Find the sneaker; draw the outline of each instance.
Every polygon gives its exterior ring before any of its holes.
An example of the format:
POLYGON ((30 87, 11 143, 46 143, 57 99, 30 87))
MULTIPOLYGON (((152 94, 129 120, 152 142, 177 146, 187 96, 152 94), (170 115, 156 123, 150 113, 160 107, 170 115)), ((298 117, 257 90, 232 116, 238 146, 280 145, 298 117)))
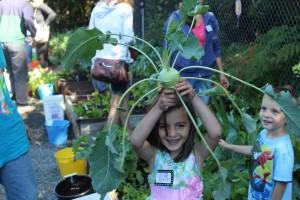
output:
POLYGON ((20 115, 21 114, 22 115, 23 114, 34 111, 36 108, 35 106, 23 105, 19 105, 18 104, 17 109, 20 115))

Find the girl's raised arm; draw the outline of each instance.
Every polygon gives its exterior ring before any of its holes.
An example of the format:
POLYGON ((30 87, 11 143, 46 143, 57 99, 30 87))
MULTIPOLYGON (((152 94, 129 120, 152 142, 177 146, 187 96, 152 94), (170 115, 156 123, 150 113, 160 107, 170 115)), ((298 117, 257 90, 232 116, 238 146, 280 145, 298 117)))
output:
MULTIPOLYGON (((196 112, 199 116, 207 132, 204 137, 207 143, 212 150, 214 150, 216 146, 217 146, 221 136, 222 130, 221 131, 221 126, 216 118, 209 108, 196 94, 192 87, 185 79, 181 79, 179 84, 176 86, 181 95, 188 95, 193 106, 196 112)), ((201 161, 199 162, 203 163, 210 153, 208 149, 205 146, 203 141, 199 142, 201 143, 195 145, 196 155, 199 153, 201 161)))

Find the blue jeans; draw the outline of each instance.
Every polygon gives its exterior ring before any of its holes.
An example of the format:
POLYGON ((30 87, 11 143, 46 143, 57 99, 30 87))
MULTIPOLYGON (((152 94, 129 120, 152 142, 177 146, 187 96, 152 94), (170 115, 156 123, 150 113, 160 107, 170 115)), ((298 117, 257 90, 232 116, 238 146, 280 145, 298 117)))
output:
POLYGON ((25 153, 16 159, 11 161, 7 163, 2 167, 0 169, 0 184, 2 184, 5 190, 6 194, 6 198, 9 200, 37 200, 38 198, 37 184, 34 170, 29 152, 25 153))
MULTIPOLYGON (((197 94, 198 92, 199 94, 200 89, 203 91, 204 91, 211 88, 211 82, 207 81, 198 80, 192 79, 188 79, 188 80, 195 90, 197 94)), ((201 96, 199 95, 199 96, 205 104, 208 104, 210 99, 210 96, 201 96)), ((211 80, 212 78, 212 76, 207 76, 209 77, 202 77, 200 78, 205 78, 211 80)))

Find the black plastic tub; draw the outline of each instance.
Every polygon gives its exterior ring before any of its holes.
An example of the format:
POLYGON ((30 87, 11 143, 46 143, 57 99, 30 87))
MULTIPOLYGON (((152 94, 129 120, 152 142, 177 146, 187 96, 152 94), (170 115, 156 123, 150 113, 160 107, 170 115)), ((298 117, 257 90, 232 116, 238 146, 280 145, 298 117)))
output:
POLYGON ((57 183, 54 189, 54 193, 59 200, 70 200, 72 199, 81 197, 94 193, 94 190, 92 186, 92 180, 89 176, 85 175, 81 176, 73 175, 64 179, 57 183))

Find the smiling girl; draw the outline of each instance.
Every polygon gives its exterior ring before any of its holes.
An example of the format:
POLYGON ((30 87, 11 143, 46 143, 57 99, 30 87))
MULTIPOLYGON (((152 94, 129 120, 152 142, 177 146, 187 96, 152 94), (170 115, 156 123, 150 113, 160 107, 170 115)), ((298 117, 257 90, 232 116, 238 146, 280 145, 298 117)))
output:
MULTIPOLYGON (((158 200, 162 199, 175 200, 175 199, 190 200, 202 199, 203 184, 201 175, 203 162, 210 154, 203 141, 196 143, 194 141, 195 129, 187 113, 174 90, 168 89, 164 89, 161 94, 154 103, 151 109, 145 116, 133 132, 129 139, 139 157, 147 162, 149 166, 150 172, 148 179, 151 191, 151 195, 147 199, 153 199, 158 200)), ((204 137, 209 147, 213 150, 217 145, 221 135, 221 126, 206 104, 198 97, 190 84, 184 78, 176 86, 176 90, 179 92, 193 117, 196 121, 196 114, 198 114, 207 133, 204 137)))

